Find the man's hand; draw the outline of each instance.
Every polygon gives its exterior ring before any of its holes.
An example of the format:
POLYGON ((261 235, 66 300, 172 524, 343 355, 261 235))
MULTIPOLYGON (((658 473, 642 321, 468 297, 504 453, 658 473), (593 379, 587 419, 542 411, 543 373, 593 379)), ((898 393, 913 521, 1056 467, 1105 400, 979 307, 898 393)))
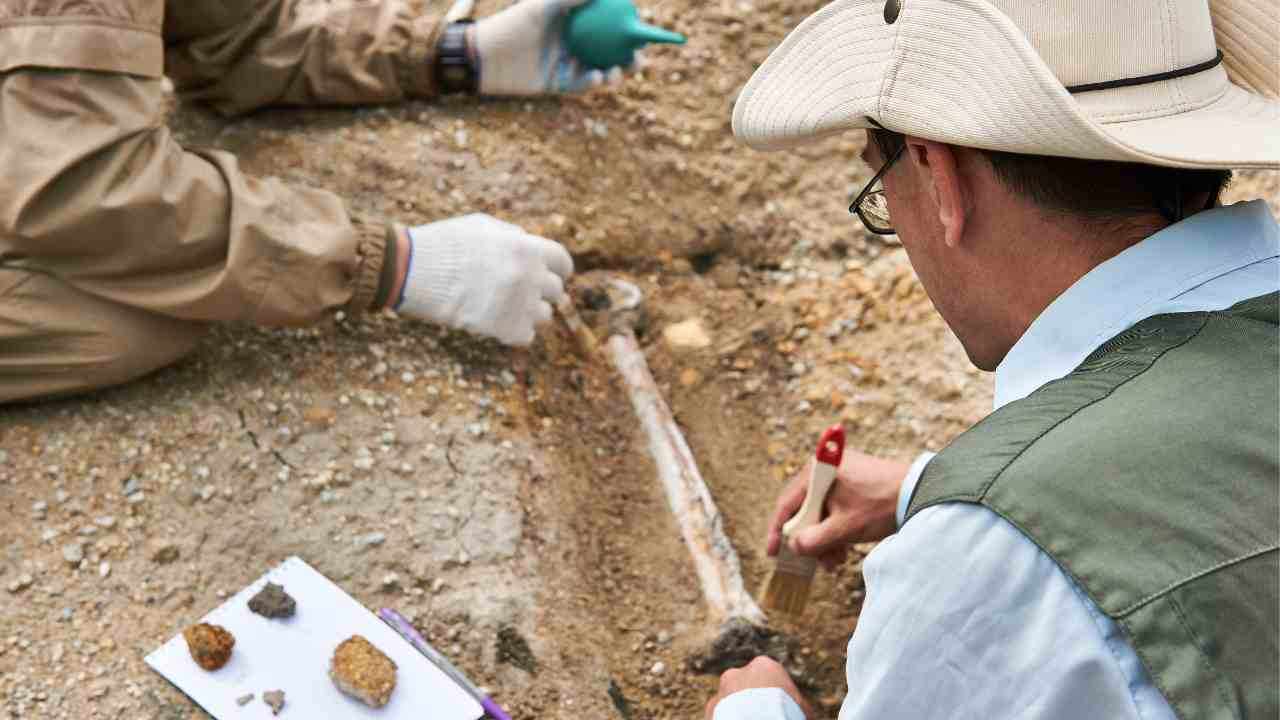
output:
POLYGON ((519 96, 579 92, 621 76, 621 69, 616 68, 608 74, 584 66, 570 54, 563 40, 564 30, 568 13, 588 0, 523 0, 501 12, 477 22, 475 26, 475 44, 480 62, 480 94, 492 96, 519 96))
MULTIPOLYGON (((909 464, 881 459, 855 451, 846 450, 835 481, 824 506, 823 520, 818 524, 804 529, 790 539, 790 549, 800 555, 817 557, 830 570, 844 561, 851 543, 878 541, 893 533, 896 527, 895 515, 899 491, 910 468, 909 464)), ((781 527, 800 509, 806 495, 810 466, 794 478, 780 496, 768 529, 767 554, 772 557, 778 553, 782 540, 781 527)))
POLYGON ((519 227, 480 213, 410 228, 411 254, 403 291, 403 301, 395 308, 406 315, 422 318, 481 335, 494 337, 508 345, 527 345, 532 342, 537 326, 552 320, 552 306, 564 296, 564 281, 573 273, 573 259, 560 244, 527 233, 519 227))
POLYGON ((731 669, 721 675, 717 695, 710 700, 705 707, 705 720, 713 720, 715 708, 720 701, 732 694, 744 690, 756 688, 781 688, 798 703, 807 719, 815 716, 808 703, 795 685, 787 671, 777 662, 765 656, 759 656, 743 668, 731 669))

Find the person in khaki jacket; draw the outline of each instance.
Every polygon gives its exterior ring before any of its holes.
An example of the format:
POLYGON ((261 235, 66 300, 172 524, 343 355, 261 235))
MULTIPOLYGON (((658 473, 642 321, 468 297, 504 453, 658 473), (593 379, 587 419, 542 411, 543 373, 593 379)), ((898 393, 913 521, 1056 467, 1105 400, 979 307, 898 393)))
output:
POLYGON ((572 61, 560 40, 565 14, 586 0, 526 0, 480 22, 449 22, 417 0, 7 0, 0 4, 0 345, 0 403, 61 395, 118 384, 165 366, 191 351, 212 321, 246 321, 266 325, 303 325, 339 307, 351 311, 386 308, 515 344, 531 343, 537 325, 549 320, 573 263, 562 246, 485 215, 470 215, 412 228, 369 226, 350 217, 339 199, 327 192, 246 176, 230 153, 182 148, 165 127, 161 76, 168 74, 180 92, 231 116, 268 105, 383 103, 456 91, 502 96, 581 91, 604 78, 572 61))

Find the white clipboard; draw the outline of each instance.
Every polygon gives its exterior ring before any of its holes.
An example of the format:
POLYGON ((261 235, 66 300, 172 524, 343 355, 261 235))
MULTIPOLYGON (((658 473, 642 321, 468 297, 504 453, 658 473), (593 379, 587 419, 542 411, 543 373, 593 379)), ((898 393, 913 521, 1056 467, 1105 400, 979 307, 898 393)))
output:
POLYGON ((269 720, 275 717, 261 698, 265 691, 283 690, 286 703, 278 717, 283 720, 478 720, 484 713, 478 702, 454 683, 390 627, 298 557, 290 558, 204 617, 200 622, 221 625, 237 639, 229 663, 215 672, 204 671, 193 660, 180 633, 145 658, 146 663, 218 720, 269 720), (352 635, 362 635, 397 664, 397 685, 386 707, 373 709, 339 691, 328 676, 330 660, 337 645, 352 635), (297 601, 296 615, 287 619, 268 619, 249 611, 248 602, 268 581, 281 585, 297 601), (236 700, 252 692, 254 699, 242 707, 236 700))

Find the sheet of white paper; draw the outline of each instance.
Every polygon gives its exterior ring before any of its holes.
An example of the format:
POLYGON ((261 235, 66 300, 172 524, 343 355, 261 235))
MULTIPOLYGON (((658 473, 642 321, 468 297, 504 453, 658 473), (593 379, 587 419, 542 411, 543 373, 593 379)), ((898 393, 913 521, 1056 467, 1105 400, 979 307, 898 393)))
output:
POLYGON ((266 720, 274 717, 262 698, 264 691, 283 690, 287 700, 279 718, 305 720, 476 720, 483 715, 482 707, 386 624, 301 559, 293 556, 207 615, 202 621, 222 626, 235 636, 236 642, 230 662, 218 671, 207 672, 195 664, 180 633, 147 657, 146 662, 218 720, 266 720), (358 633, 397 663, 397 685, 387 706, 372 709, 338 691, 328 675, 333 650, 345 639, 358 633), (263 618, 249 610, 247 601, 269 581, 281 585, 298 602, 295 616, 284 620, 263 618), (256 697, 248 705, 238 706, 235 699, 251 693, 256 697))

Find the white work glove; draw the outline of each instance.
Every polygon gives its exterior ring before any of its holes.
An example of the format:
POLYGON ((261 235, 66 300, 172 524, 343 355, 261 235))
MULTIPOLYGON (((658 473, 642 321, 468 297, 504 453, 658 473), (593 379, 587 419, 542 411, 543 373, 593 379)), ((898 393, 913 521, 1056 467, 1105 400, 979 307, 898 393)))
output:
POLYGON ((509 345, 528 345, 534 340, 536 327, 552 319, 552 306, 564 296, 564 281, 573 273, 573 260, 560 244, 526 233, 522 228, 483 214, 474 214, 410 228, 411 253, 401 301, 397 308, 398 312, 493 338, 509 345))
POLYGON ((616 67, 607 73, 586 67, 570 54, 562 38, 568 13, 588 0, 523 0, 501 12, 478 21, 475 26, 476 47, 480 61, 479 92, 484 96, 521 96, 580 92, 609 81, 616 82, 621 79, 622 69, 616 67))

